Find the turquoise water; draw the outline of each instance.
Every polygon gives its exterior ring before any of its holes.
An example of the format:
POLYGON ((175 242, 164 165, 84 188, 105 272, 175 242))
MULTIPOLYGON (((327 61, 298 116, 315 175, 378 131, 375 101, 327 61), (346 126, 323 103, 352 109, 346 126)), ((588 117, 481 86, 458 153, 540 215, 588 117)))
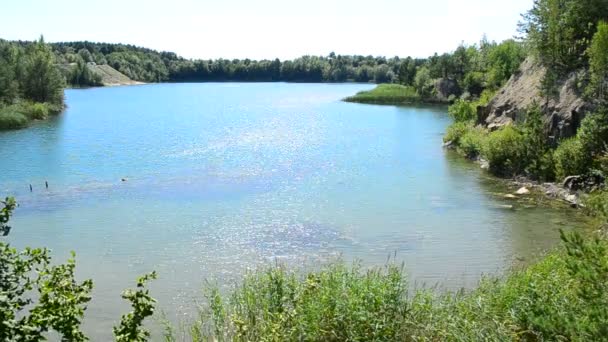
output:
POLYGON ((107 339, 116 320, 128 307, 120 300, 120 290, 133 285, 136 276, 155 269, 161 277, 151 285, 154 295, 172 320, 184 319, 202 297, 200 289, 207 281, 229 286, 247 269, 279 261, 306 269, 341 257, 348 261, 357 259, 366 265, 383 264, 391 253, 405 263, 413 281, 449 288, 474 286, 481 274, 498 274, 518 261, 556 244, 559 229, 578 224, 575 210, 518 206, 512 211, 501 206, 510 203, 495 193, 512 190, 489 177, 475 165, 441 148, 441 136, 450 122, 444 107, 398 107, 343 103, 340 99, 373 85, 351 84, 222 83, 165 84, 66 91, 67 111, 57 118, 20 131, 0 132, 0 195, 14 195, 21 205, 15 213, 9 240, 14 246, 48 246, 59 260, 66 260, 71 249, 77 253, 78 277, 95 279, 94 299, 89 308, 86 330, 94 339, 107 339))

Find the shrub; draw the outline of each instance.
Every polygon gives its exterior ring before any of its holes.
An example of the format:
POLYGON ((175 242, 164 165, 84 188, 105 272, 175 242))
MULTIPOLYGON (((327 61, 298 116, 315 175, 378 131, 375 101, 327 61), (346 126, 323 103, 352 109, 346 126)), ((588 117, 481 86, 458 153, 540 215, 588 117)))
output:
POLYGON ((577 133, 577 136, 582 146, 583 151, 588 155, 593 158, 604 152, 607 147, 608 141, 608 109, 601 109, 597 111, 589 114, 582 120, 581 125, 577 133))
POLYGON ((543 122, 541 108, 535 105, 527 111, 525 120, 522 131, 524 137, 525 155, 524 160, 526 173, 531 177, 535 179, 553 180, 555 176, 553 158, 548 144, 543 122))
POLYGON ((480 127, 471 127, 465 132, 459 140, 458 151, 462 154, 469 158, 475 158, 480 154, 483 143, 485 138, 487 134, 486 130, 480 127))
POLYGON ((557 179, 561 180, 568 176, 584 174, 588 169, 591 164, 591 158, 584 151, 583 145, 579 139, 575 137, 562 141, 554 152, 553 157, 555 164, 555 171, 557 179))
POLYGON ((18 129, 27 126, 28 122, 28 118, 24 115, 20 113, 13 111, 9 109, 0 110, 0 130, 14 129, 18 129))
POLYGON ((29 115, 30 119, 41 120, 43 120, 47 118, 49 114, 49 110, 48 106, 44 103, 34 103, 30 105, 29 111, 29 115))
POLYGON ((460 143, 460 140, 468 131, 472 129, 472 124, 468 122, 454 122, 447 128, 443 139, 445 143, 450 142, 457 147, 460 143))
POLYGON ((452 117, 455 122, 461 122, 474 120, 476 117, 476 107, 475 103, 460 99, 453 104, 448 108, 448 114, 452 117))
POLYGON ((484 141, 482 148, 482 154, 488 160, 491 171, 496 174, 504 176, 508 176, 521 173, 526 165, 525 158, 525 150, 524 137, 521 132, 511 125, 507 125, 501 129, 490 133, 484 141))
POLYGON ((608 221, 608 191, 604 190, 605 191, 598 191, 591 193, 586 201, 586 209, 589 214, 595 217, 599 218, 604 222, 608 221))

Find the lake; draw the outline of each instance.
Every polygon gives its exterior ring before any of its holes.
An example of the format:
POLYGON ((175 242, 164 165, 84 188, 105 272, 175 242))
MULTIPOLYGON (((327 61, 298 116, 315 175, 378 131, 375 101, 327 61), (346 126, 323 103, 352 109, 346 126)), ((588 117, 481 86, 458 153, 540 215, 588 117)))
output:
POLYGON ((67 111, 57 118, 20 131, 0 132, 0 196, 14 195, 20 204, 12 221, 13 229, 7 240, 16 247, 48 246, 57 260, 65 260, 73 249, 76 253, 79 278, 94 278, 94 298, 87 312, 86 331, 95 341, 110 338, 112 325, 129 309, 119 296, 124 288, 133 287, 137 276, 156 269, 160 278, 151 284, 152 292, 172 320, 184 320, 202 298, 201 288, 209 282, 229 288, 245 270, 278 262, 306 270, 340 258, 349 262, 359 260, 365 265, 383 265, 390 255, 405 263, 412 281, 449 289, 474 286, 482 274, 497 274, 557 243, 560 229, 576 226, 583 220, 574 209, 519 205, 506 209, 512 202, 500 195, 515 189, 487 175, 478 166, 442 148, 442 136, 450 121, 445 107, 400 107, 343 103, 340 99, 374 86, 366 84, 192 83, 66 90, 67 111))

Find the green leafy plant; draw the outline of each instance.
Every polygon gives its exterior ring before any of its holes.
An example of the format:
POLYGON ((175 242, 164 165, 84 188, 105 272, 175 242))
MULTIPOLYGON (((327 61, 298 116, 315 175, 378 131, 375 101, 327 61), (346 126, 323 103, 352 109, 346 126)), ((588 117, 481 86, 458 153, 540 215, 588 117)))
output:
POLYGON ((150 332, 143 327, 144 320, 154 314, 156 300, 149 295, 149 291, 146 287, 147 282, 157 277, 156 272, 152 272, 137 279, 137 288, 134 290, 130 289, 123 291, 122 298, 130 302, 133 309, 133 311, 122 316, 120 324, 113 329, 116 341, 121 342, 147 341, 150 336, 150 332))
POLYGON ((504 176, 509 176, 521 173, 525 166, 525 152, 524 137, 520 131, 511 125, 507 125, 499 130, 489 133, 482 147, 482 155, 489 161, 490 170, 496 174, 504 176))

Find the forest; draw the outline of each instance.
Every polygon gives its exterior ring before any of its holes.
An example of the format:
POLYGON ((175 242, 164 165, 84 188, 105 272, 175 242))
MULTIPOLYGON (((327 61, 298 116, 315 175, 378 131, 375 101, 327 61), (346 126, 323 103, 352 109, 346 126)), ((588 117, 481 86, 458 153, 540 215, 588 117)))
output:
POLYGON ((39 41, 31 43, 26 46, 0 40, 0 129, 13 129, 25 127, 32 120, 39 120, 44 119, 51 115, 61 112, 64 106, 63 99, 63 90, 65 86, 65 79, 56 64, 52 50, 41 37, 39 41))
POLYGON ((351 56, 337 55, 333 52, 326 56, 304 56, 293 60, 281 61, 279 59, 258 61, 246 59, 190 60, 182 58, 171 52, 161 52, 129 45, 85 42, 55 43, 51 44, 59 64, 86 63, 107 64, 135 80, 146 82, 244 81, 332 82, 353 82, 398 83, 408 86, 415 86, 424 94, 431 91, 431 80, 446 79, 459 87, 451 90, 459 97, 463 91, 478 96, 484 87, 497 87, 516 70, 526 53, 523 44, 514 40, 508 40, 499 44, 488 41, 484 36, 479 44, 467 46, 461 45, 453 53, 435 54, 427 58, 397 57, 351 56))

